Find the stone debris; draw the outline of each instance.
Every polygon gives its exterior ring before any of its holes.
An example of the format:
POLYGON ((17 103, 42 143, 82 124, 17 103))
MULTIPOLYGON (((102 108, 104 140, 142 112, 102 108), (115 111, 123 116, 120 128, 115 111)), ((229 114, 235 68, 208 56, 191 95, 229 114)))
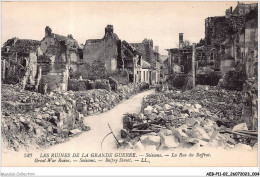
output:
POLYGON ((246 123, 243 123, 239 124, 233 127, 232 131, 237 131, 244 130, 248 130, 246 123))
POLYGON ((195 89, 183 92, 173 90, 164 92, 159 92, 149 95, 143 99, 142 110, 139 114, 126 114, 123 118, 124 125, 121 134, 122 141, 125 143, 119 148, 126 149, 144 149, 169 150, 177 148, 192 148, 196 149, 201 147, 205 147, 229 149, 244 148, 242 149, 252 150, 252 148, 257 142, 258 133, 254 130, 249 130, 246 123, 241 123, 243 117, 241 111, 244 104, 241 100, 241 93, 237 91, 228 91, 220 89, 216 87, 208 86, 198 86, 195 89))
POLYGON ((70 137, 91 129, 89 125, 84 125, 83 121, 85 116, 101 113, 110 109, 123 100, 128 98, 137 93, 148 88, 146 83, 140 83, 138 84, 132 84, 121 86, 121 84, 116 92, 103 89, 97 89, 82 91, 69 91, 61 93, 57 93, 51 92, 45 95, 21 89, 18 85, 10 85, 2 84, 2 98, 1 102, 2 106, 2 127, 1 131, 4 144, 7 148, 12 149, 17 151, 21 148, 29 149, 33 144, 37 148, 43 148, 66 141, 70 137))
POLYGON ((69 132, 69 136, 74 136, 82 132, 80 131, 82 130, 76 129, 71 130, 69 132))

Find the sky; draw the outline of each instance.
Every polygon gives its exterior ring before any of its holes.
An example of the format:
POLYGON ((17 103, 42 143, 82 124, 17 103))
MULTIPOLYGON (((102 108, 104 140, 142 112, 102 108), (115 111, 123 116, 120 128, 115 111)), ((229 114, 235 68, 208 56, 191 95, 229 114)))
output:
POLYGON ((178 39, 179 33, 184 33, 184 40, 188 40, 192 43, 199 42, 200 39, 205 37, 205 19, 208 17, 225 15, 225 10, 231 7, 235 8, 238 1, 204 2, 136 2, 130 2, 2 2, 2 41, 2 45, 7 40, 13 37, 17 37, 21 39, 27 39, 42 40, 45 34, 45 26, 52 28, 52 32, 58 34, 66 36, 70 34, 81 44, 85 44, 86 39, 101 39, 104 35, 106 25, 110 24, 114 26, 114 32, 118 35, 121 40, 125 40, 130 43, 135 43, 142 42, 143 38, 153 39, 154 46, 159 46, 159 50, 161 54, 167 54, 166 48, 173 48, 178 46, 178 39))

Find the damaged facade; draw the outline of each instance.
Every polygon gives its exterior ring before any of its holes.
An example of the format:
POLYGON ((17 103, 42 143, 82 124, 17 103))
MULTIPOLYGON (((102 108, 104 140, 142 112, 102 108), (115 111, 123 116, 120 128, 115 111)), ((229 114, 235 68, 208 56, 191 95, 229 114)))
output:
POLYGON ((257 31, 258 30, 257 23, 257 3, 251 4, 246 4, 238 2, 236 7, 233 12, 231 8, 226 10, 226 15, 218 17, 208 17, 205 21, 205 34, 206 48, 205 52, 208 59, 212 59, 214 63, 215 67, 221 70, 223 74, 230 68, 234 67, 236 62, 246 58, 250 56, 250 58, 255 58, 257 54, 257 46, 258 42, 257 31), (253 56, 249 55, 253 54, 253 56))
POLYGON ((1 53, 2 53, 1 60, 1 71, 2 81, 3 83, 14 84, 21 83, 19 82, 27 83, 30 85, 34 85, 35 83, 34 77, 36 76, 37 72, 37 48, 39 47, 40 43, 40 42, 35 40, 19 39, 15 37, 15 38, 10 39, 3 45, 1 53))

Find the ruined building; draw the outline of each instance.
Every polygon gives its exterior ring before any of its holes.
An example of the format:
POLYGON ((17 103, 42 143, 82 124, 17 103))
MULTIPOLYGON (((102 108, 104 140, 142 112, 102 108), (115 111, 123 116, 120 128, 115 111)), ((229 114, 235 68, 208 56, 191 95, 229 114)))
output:
POLYGON ((257 75, 258 54, 258 20, 257 9, 253 9, 250 13, 246 15, 246 20, 245 27, 239 31, 239 32, 234 35, 234 44, 233 42, 234 56, 235 60, 243 62, 245 62, 247 75, 249 77, 256 77, 257 75))
POLYGON ((106 78, 111 77, 118 81, 119 83, 124 84, 131 82, 137 82, 140 80, 135 78, 139 77, 137 71, 141 66, 142 54, 135 49, 132 45, 125 41, 121 41, 117 35, 114 30, 112 25, 108 25, 105 29, 105 36, 101 39, 91 39, 86 41, 83 51, 83 62, 84 70, 79 70, 83 78, 95 79, 98 78, 106 78))
MULTIPOLYGON (((256 37, 252 37, 253 34, 257 36, 257 24, 252 30, 252 25, 249 25, 250 21, 249 18, 252 21, 253 18, 257 19, 257 3, 251 4, 238 3, 236 7, 233 12, 231 8, 226 10, 225 16, 213 17, 208 17, 205 21, 205 37, 206 45, 205 43, 206 51, 206 56, 208 60, 213 60, 214 62, 215 68, 219 68, 224 73, 229 69, 227 68, 233 67, 236 61, 244 57, 240 57, 245 55, 245 51, 241 50, 245 44, 245 40, 243 40, 242 36, 244 33, 244 39, 257 41, 256 37), (250 37, 246 35, 252 35, 250 37), (242 31, 247 31, 246 33, 242 31)), ((255 41, 254 48, 257 46, 255 41)))
POLYGON ((183 38, 183 33, 179 33, 179 48, 176 48, 166 49, 168 52, 168 58, 166 62, 167 62, 168 71, 168 75, 170 75, 174 73, 178 73, 182 72, 186 74, 187 73, 191 70, 192 51, 192 46, 189 45, 184 43, 183 38))
POLYGON ((80 57, 82 61, 82 55, 79 48, 78 42, 74 39, 73 39, 72 35, 68 35, 67 37, 53 33, 49 27, 45 27, 45 37, 41 41, 40 47, 38 51, 38 70, 40 78, 38 76, 37 80, 40 82, 36 84, 36 89, 39 89, 40 92, 44 92, 44 89, 48 91, 59 91, 59 92, 67 90, 68 81, 69 77, 69 73, 73 74, 77 68, 77 67, 80 62, 80 57))
POLYGON ((35 79, 34 79, 37 73, 37 48, 39 47, 40 43, 40 42, 35 40, 19 39, 15 37, 15 38, 10 39, 5 42, 2 48, 1 65, 2 82, 4 83, 15 84, 22 82, 23 82, 29 85, 34 85, 35 83, 35 79))
POLYGON ((257 124, 258 116, 257 112, 258 94, 257 82, 258 54, 258 3, 245 4, 238 2, 236 7, 232 12, 232 8, 226 10, 225 16, 219 17, 210 17, 205 20, 205 35, 206 45, 205 43, 206 51, 206 57, 210 57, 213 55, 214 63, 219 63, 219 69, 221 70, 223 77, 219 85, 225 88, 243 90, 243 98, 245 101, 246 105, 243 109, 243 112, 248 112, 247 118, 252 122, 253 127, 257 128, 257 124))
POLYGON ((22 87, 25 88, 37 91, 42 93, 46 92, 55 91, 59 92, 66 91, 69 79, 69 75, 73 73, 77 68, 83 58, 82 50, 75 39, 73 39, 72 35, 68 35, 67 37, 52 33, 52 29, 47 26, 45 29, 45 37, 41 41, 29 40, 25 40, 14 38, 7 41, 4 45, 2 49, 2 81, 5 83, 21 83, 22 87))
POLYGON ((58 92, 67 91, 69 85, 74 88, 80 85, 81 89, 86 87, 85 85, 87 80, 108 79, 116 81, 120 84, 126 84, 130 82, 146 82, 152 84, 156 83, 160 77, 157 67, 157 63, 159 59, 159 48, 153 49, 153 45, 151 40, 145 40, 143 43, 143 51, 138 50, 132 45, 125 41, 121 41, 115 33, 112 25, 108 25, 105 29, 105 36, 101 39, 87 40, 84 46, 78 44, 70 33, 67 37, 52 32, 51 28, 47 26, 45 29, 45 36, 41 41, 25 40, 14 38, 7 41, 2 49, 2 81, 10 83, 21 83, 23 86, 42 93, 53 91, 58 92))
POLYGON ((82 73, 82 77, 85 78, 91 78, 95 79, 96 77, 105 78, 107 77, 118 69, 123 68, 123 63, 121 53, 121 41, 118 37, 116 33, 114 33, 113 26, 111 25, 107 25, 105 29, 105 34, 103 38, 101 39, 92 39, 86 40, 86 42, 83 51, 83 58, 84 72, 83 70, 79 70, 80 73, 82 73))

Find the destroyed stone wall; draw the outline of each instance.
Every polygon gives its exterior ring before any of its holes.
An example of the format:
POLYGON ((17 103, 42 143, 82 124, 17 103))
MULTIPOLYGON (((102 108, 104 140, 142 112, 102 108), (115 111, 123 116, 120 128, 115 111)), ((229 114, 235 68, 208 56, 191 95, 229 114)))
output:
POLYGON ((118 55, 116 42, 112 37, 107 39, 103 39, 100 41, 95 41, 87 40, 85 46, 84 45, 84 50, 83 61, 87 63, 93 63, 93 61, 98 60, 104 60, 104 61, 108 60, 112 58, 117 58, 117 53, 118 55))
POLYGON ((235 65, 235 60, 232 60, 228 59, 226 60, 221 60, 220 68, 222 73, 224 74, 229 71, 229 70, 234 69, 235 65))
POLYGON ((210 17, 205 20, 206 35, 205 36, 206 40, 206 44, 209 45, 218 46, 222 43, 232 35, 236 33, 245 27, 245 16, 232 16, 228 18, 225 17, 225 16, 222 16, 218 17, 210 17))
POLYGON ((244 106, 243 112, 248 113, 246 114, 248 115, 244 115, 244 119, 248 121, 248 117, 249 117, 249 122, 252 123, 252 127, 254 130, 258 130, 258 91, 257 78, 255 77, 256 78, 251 78, 247 79, 243 87, 243 97, 245 104, 245 108, 244 106))
POLYGON ((77 91, 81 91, 88 90, 88 81, 90 80, 84 79, 81 80, 77 79, 69 79, 68 86, 68 90, 77 91))
POLYGON ((45 75, 41 75, 41 78, 38 89, 39 92, 45 94, 51 92, 60 92, 67 91, 69 74, 68 68, 65 64, 65 68, 60 71, 51 71, 45 75))
POLYGON ((117 81, 119 85, 120 84, 125 85, 129 84, 129 72, 126 70, 118 70, 112 74, 111 73, 111 77, 117 81))
POLYGON ((30 72, 29 78, 29 82, 31 85, 35 85, 35 80, 37 72, 37 55, 34 51, 33 53, 31 53, 30 52, 29 57, 30 62, 29 60, 29 67, 28 65, 30 72))
POLYGON ((238 3, 236 7, 232 13, 232 15, 237 16, 242 16, 247 14, 252 10, 256 9, 258 5, 258 3, 254 3, 246 4, 242 2, 237 1, 239 2, 238 3))
POLYGON ((246 69, 248 77, 255 77, 257 74, 257 68, 256 70, 258 63, 258 25, 257 18, 254 18, 248 21, 247 22, 245 30, 245 45, 244 54, 246 58, 246 69))

